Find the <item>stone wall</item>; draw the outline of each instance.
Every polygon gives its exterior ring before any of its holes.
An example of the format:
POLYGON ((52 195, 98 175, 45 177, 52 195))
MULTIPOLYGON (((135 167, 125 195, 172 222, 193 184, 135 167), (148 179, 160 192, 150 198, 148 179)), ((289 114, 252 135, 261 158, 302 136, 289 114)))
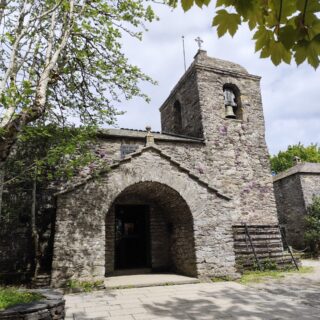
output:
POLYGON ((313 196, 320 196, 320 164, 314 163, 301 163, 274 177, 274 189, 279 219, 280 224, 285 227, 288 243, 297 249, 301 250, 305 248, 304 236, 305 230, 305 216, 307 213, 307 208, 312 202, 313 196))
MULTIPOLYGON (((320 196, 320 172, 318 173, 305 173, 300 175, 300 179, 303 192, 303 197, 307 208, 313 201, 313 196, 320 196)), ((319 168, 320 170, 320 165, 319 168)))
POLYGON ((203 133, 200 108, 199 107, 199 95, 197 83, 197 76, 194 69, 191 67, 182 80, 178 91, 173 90, 174 94, 171 94, 160 110, 161 112, 161 123, 162 131, 164 132, 180 134, 188 136, 203 138, 203 133), (177 100, 179 101, 181 108, 181 113, 182 125, 181 129, 176 133, 176 123, 174 106, 177 100))
MULTIPOLYGON (((31 189, 29 185, 13 185, 8 188, 6 188, 3 197, 1 217, 0 240, 0 281, 5 283, 20 282, 27 282, 33 276, 35 251, 31 234, 31 204, 32 200, 31 189)), ((39 247, 40 273, 50 272, 51 268, 53 243, 53 226, 55 218, 55 200, 53 195, 54 191, 50 191, 40 188, 37 190, 36 207, 36 223, 39 236, 39 247)))
POLYGON ((274 189, 279 219, 280 224, 285 227, 286 237, 289 244, 298 249, 304 249, 304 227, 305 223, 304 218, 306 211, 300 179, 299 175, 292 175, 280 180, 274 182, 274 189))
POLYGON ((155 203, 150 206, 150 234, 151 240, 151 265, 153 270, 158 271, 166 271, 170 270, 171 263, 170 258, 170 243, 169 226, 164 213, 159 206, 155 203))
POLYGON ((28 221, 28 216, 26 211, 30 208, 30 193, 26 191, 22 190, 18 193, 18 187, 16 193, 13 187, 4 191, 3 197, 1 217, 0 240, 0 282, 9 282, 26 281, 30 276, 32 269, 32 261, 33 255, 31 233, 28 221))

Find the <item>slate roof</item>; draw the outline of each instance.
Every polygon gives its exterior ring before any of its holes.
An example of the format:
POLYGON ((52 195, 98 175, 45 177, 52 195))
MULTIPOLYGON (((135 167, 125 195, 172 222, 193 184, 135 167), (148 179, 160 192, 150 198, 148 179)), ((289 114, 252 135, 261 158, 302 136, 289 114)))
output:
MULTIPOLYGON (((98 132, 98 137, 105 138, 128 138, 145 140, 146 135, 147 131, 143 130, 125 129, 124 128, 118 129, 111 128, 109 129, 100 129, 98 132)), ((151 132, 153 135, 155 140, 162 141, 174 142, 197 143, 203 143, 204 139, 193 137, 173 134, 169 133, 151 132)))
POLYGON ((285 178, 292 175, 300 173, 319 174, 320 174, 320 163, 314 163, 306 162, 302 162, 302 163, 295 165, 295 166, 288 169, 286 171, 282 172, 272 178, 274 182, 285 178))

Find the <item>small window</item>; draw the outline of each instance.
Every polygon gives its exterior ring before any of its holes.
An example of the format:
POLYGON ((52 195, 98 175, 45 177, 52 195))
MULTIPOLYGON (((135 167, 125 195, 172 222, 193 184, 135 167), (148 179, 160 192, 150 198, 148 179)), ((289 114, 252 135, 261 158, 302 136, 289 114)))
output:
POLYGON ((123 159, 129 154, 136 152, 139 146, 134 144, 121 144, 120 149, 120 155, 121 159, 123 159))
POLYGON ((230 84, 226 84, 223 88, 224 95, 225 115, 226 119, 237 119, 242 120, 243 116, 242 111, 242 107, 240 97, 240 92, 238 88, 234 85, 230 84))
POLYGON ((181 105, 179 101, 177 100, 174 104, 173 108, 174 120, 174 132, 177 133, 181 133, 182 131, 182 114, 181 105))

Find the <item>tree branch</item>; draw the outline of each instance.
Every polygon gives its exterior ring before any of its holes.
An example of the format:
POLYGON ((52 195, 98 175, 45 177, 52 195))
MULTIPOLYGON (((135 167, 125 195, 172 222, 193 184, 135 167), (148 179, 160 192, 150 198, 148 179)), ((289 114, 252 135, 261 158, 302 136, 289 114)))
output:
POLYGON ((54 7, 48 10, 39 16, 35 17, 32 19, 30 19, 30 22, 38 21, 41 20, 41 19, 55 11, 61 4, 62 2, 62 0, 60 0, 54 7))

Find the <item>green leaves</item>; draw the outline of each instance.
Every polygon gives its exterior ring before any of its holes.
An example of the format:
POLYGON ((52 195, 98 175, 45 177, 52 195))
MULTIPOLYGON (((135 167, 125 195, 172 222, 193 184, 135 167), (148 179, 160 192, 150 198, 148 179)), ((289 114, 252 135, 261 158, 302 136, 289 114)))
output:
POLYGON ((217 32, 219 37, 223 36, 227 31, 232 37, 236 32, 237 30, 239 25, 241 24, 241 20, 240 15, 232 13, 229 13, 225 10, 221 10, 217 11, 217 14, 213 20, 212 25, 213 26, 217 26, 217 32))
MULTIPOLYGON (((145 0, 114 0, 74 1, 75 7, 71 6, 73 1, 65 0, 45 0, 39 5, 34 1, 27 1, 27 14, 23 13, 21 0, 12 2, 6 13, 6 20, 0 38, 0 73, 5 84, 0 88, 0 106, 2 117, 7 110, 8 120, 19 119, 20 123, 14 126, 21 128, 40 117, 45 117, 44 122, 67 125, 69 121, 83 125, 110 124, 115 122, 118 113, 115 108, 119 102, 136 96, 148 101, 148 97, 140 90, 141 82, 155 83, 138 68, 130 64, 122 49, 123 37, 128 36, 141 40, 142 32, 146 31, 146 24, 156 19, 151 6, 145 0), (62 40, 65 35, 67 45, 61 46, 62 40), (45 75, 49 69, 49 76, 45 75), (44 98, 37 98, 37 94, 44 98)), ((197 1, 198 6, 206 2, 197 1)))
POLYGON ((74 175, 85 166, 101 160, 99 156, 92 152, 91 145, 92 140, 96 137, 97 127, 85 126, 77 128, 73 126, 61 127, 54 125, 48 125, 36 124, 38 125, 25 127, 21 133, 17 142, 15 153, 8 158, 5 165, 9 176, 9 180, 15 182, 33 180, 36 173, 37 180, 42 181, 66 179, 74 175))
POLYGON ((193 6, 194 2, 194 0, 182 0, 181 2, 183 10, 186 11, 187 11, 193 6))
POLYGON ((275 40, 274 33, 261 25, 254 35, 253 39, 256 40, 256 44, 255 48, 257 52, 261 50, 260 57, 262 58, 266 58, 270 57, 272 62, 276 65, 279 65, 282 61, 289 64, 291 60, 291 56, 290 53, 282 42, 275 40))
MULTIPOLYGON (((195 3, 198 7, 202 8, 205 4, 207 7, 211 0, 181 0, 181 4, 184 11, 188 11, 195 3)), ((169 1, 169 5, 174 6, 176 5, 176 1, 169 1)))
MULTIPOLYGON (((316 69, 319 65, 319 61, 320 51, 319 47, 320 27, 320 0, 216 0, 216 6, 217 10, 213 19, 212 26, 216 27, 218 36, 220 37, 228 33, 232 36, 236 33, 239 27, 243 23, 248 23, 250 30, 254 30, 253 40, 255 41, 255 50, 260 52, 260 58, 270 58, 275 65, 279 65, 281 62, 290 63, 293 58, 298 65, 306 61, 316 69)), ((194 0, 180 0, 185 11, 188 10, 195 4, 201 8, 203 4, 208 5, 210 1, 194 0)), ((177 4, 177 0, 173 1, 177 4)))
POLYGON ((281 151, 276 155, 272 156, 270 160, 271 164, 272 171, 275 173, 279 173, 288 169, 294 165, 293 158, 297 156, 304 162, 311 162, 320 163, 320 147, 316 144, 312 144, 309 146, 305 146, 300 143, 296 145, 288 146, 287 151, 281 151))
POLYGON ((319 254, 320 246, 320 197, 318 196, 314 196, 312 200, 313 200, 311 204, 308 206, 307 210, 308 214, 305 217, 306 226, 305 239, 307 243, 309 246, 309 248, 313 254, 317 255, 319 254))

